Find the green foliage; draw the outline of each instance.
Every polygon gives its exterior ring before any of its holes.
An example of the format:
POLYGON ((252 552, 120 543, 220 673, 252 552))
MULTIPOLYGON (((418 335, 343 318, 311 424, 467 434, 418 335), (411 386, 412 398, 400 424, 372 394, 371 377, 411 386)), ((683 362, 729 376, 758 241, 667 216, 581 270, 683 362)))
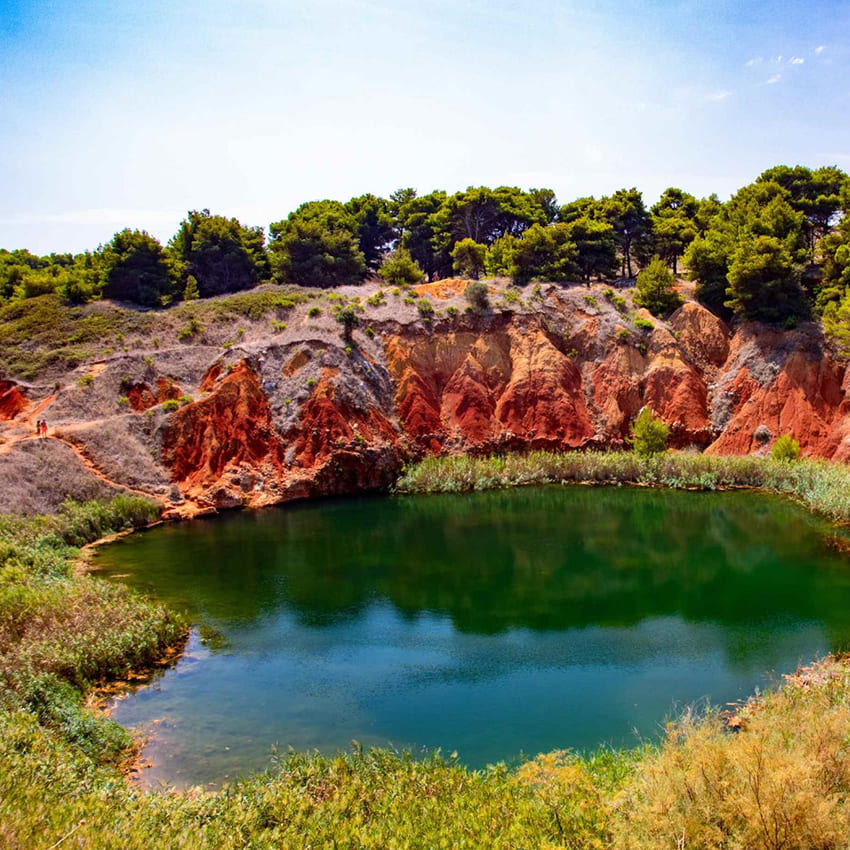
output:
POLYGON ((638 275, 636 284, 637 288, 635 302, 647 308, 653 315, 662 316, 671 312, 679 306, 683 301, 675 289, 675 277, 665 264, 659 257, 655 257, 638 275))
POLYGON ((842 192, 848 186, 848 177, 846 173, 834 166, 822 167, 813 171, 803 166, 791 167, 780 164, 764 172, 757 179, 757 183, 773 183, 782 187, 787 194, 789 204, 805 217, 804 228, 809 246, 810 260, 815 259, 815 246, 818 238, 825 236, 842 207, 842 192))
POLYGON ((822 317, 824 331, 827 337, 835 346, 841 356, 850 356, 850 291, 846 287, 841 293, 839 300, 830 300, 825 306, 822 317))
POLYGON ((168 399, 161 404, 162 410, 167 413, 173 412, 180 408, 180 402, 176 399, 168 399))
POLYGON ((471 306, 476 309, 481 311, 486 310, 489 306, 489 298, 487 286, 481 282, 472 282, 464 289, 464 296, 471 306))
POLYGON ((197 289, 202 298, 251 288, 269 276, 270 270, 262 229, 243 226, 237 219, 214 215, 205 209, 201 211, 190 211, 169 244, 168 249, 176 264, 185 274, 188 288, 188 276, 195 277, 197 289))
POLYGON ((622 259, 623 271, 628 278, 632 278, 632 258, 646 256, 651 238, 651 220, 643 202, 642 195, 636 188, 618 190, 612 196, 604 198, 599 202, 599 216, 612 226, 615 240, 622 259))
POLYGON ((561 282, 568 281, 576 276, 577 270, 575 263, 577 256, 577 248, 570 238, 568 224, 556 224, 546 227, 535 225, 528 229, 514 247, 511 274, 514 284, 524 285, 535 279, 561 282))
POLYGON ((487 252, 487 246, 477 242, 470 238, 466 238, 456 242, 450 253, 452 260, 453 271, 463 277, 477 280, 480 276, 485 267, 485 260, 487 252))
POLYGON ((696 294, 701 303, 717 313, 723 313, 728 283, 727 277, 731 256, 734 251, 735 242, 729 233, 718 228, 709 230, 706 234, 695 238, 688 247, 684 256, 684 262, 689 271, 689 276, 697 282, 696 294))
POLYGON ((175 281, 160 243, 146 232, 126 229, 115 234, 112 240, 101 252, 101 259, 104 284, 102 290, 105 297, 152 307, 159 307, 175 292, 175 281))
POLYGON ((784 434, 777 439, 771 450, 771 460, 784 461, 788 462, 798 460, 801 454, 799 442, 792 438, 790 435, 784 434))
POLYGON ((665 452, 669 433, 669 426, 660 419, 654 416, 652 412, 648 407, 644 407, 640 412, 635 420, 632 432, 632 443, 634 451, 640 456, 647 457, 665 452))
POLYGON ((186 284, 183 293, 183 301, 189 301, 197 300, 201 297, 196 278, 192 275, 187 275, 186 284))
POLYGON ((697 216, 699 211, 699 203, 694 196, 675 187, 666 189, 659 200, 650 210, 652 225, 652 239, 655 252, 668 264, 672 266, 675 275, 678 259, 698 234, 697 216))
POLYGON ((272 267, 277 280, 303 286, 324 288, 360 282, 366 274, 366 261, 358 242, 359 222, 341 203, 333 201, 320 201, 303 204, 285 220, 271 225, 269 251, 272 267))
POLYGON ((755 236, 741 242, 732 258, 728 275, 730 299, 725 304, 737 314, 746 319, 770 322, 784 321, 787 317, 804 315, 806 311, 804 297, 800 284, 800 274, 784 244, 777 237, 765 236, 755 236))
POLYGON ((415 285, 423 281, 424 275, 422 270, 413 259, 409 251, 404 248, 400 247, 389 254, 380 266, 378 273, 389 285, 402 287, 415 285))
POLYGON ((350 199, 344 206, 345 211, 351 215, 355 224, 354 234, 368 270, 374 272, 381 263, 381 258, 394 237, 394 221, 390 211, 391 203, 385 199, 369 194, 350 199))
POLYGON ((365 300, 367 304, 372 307, 378 307, 386 304, 386 296, 384 290, 379 290, 365 300))
POLYGON ((592 277, 609 277, 616 272, 616 244, 613 226, 609 222, 595 220, 585 215, 571 221, 566 227, 566 236, 575 245, 576 253, 575 264, 583 280, 589 285, 592 277))
POLYGON ((488 277, 504 277, 510 275, 514 259, 514 252, 518 239, 508 234, 494 240, 488 248, 484 260, 484 268, 488 277))
POLYGON ((654 327, 653 323, 650 321, 641 317, 637 317, 633 323, 636 328, 642 330, 652 330, 654 327))
POLYGON ((424 320, 429 321, 434 315, 435 311, 431 302, 426 298, 419 298, 416 303, 418 313, 424 320))
POLYGON ((25 250, 8 251, 0 248, 0 303, 13 299, 19 300, 37 297, 46 294, 56 294, 69 303, 80 304, 97 298, 101 295, 102 279, 101 256, 87 251, 78 255, 54 254, 44 257, 38 257, 25 250))
POLYGON ((340 308, 335 314, 335 318, 343 327, 343 337, 346 342, 351 342, 353 330, 361 323, 358 314, 353 305, 349 304, 340 308))
POLYGON ((307 312, 308 317, 312 318, 316 318, 321 315, 322 309, 316 305, 312 305, 307 312))
POLYGON ((202 332, 203 329, 196 316, 192 315, 189 318, 187 325, 178 332, 178 337, 181 341, 190 340, 202 332))

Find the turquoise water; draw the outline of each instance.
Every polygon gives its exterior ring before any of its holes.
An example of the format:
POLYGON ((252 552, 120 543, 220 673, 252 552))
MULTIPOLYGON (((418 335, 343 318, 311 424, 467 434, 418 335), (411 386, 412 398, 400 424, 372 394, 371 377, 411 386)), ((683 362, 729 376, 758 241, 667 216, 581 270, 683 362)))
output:
POLYGON ((783 499, 752 493, 697 493, 619 488, 540 487, 462 495, 363 498, 302 504, 160 527, 99 549, 95 565, 105 573, 187 612, 196 626, 186 656, 173 668, 115 705, 115 719, 148 735, 146 783, 217 784, 267 766, 273 746, 332 752, 360 744, 442 749, 474 767, 563 747, 629 746, 656 735, 664 719, 692 703, 737 701, 818 654, 850 646, 850 561, 828 548, 829 525, 783 499))

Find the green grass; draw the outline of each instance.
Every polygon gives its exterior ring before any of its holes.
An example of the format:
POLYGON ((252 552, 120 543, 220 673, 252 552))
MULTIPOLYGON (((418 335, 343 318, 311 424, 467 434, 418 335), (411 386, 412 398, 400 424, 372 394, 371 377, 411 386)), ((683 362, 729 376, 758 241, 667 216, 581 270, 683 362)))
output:
POLYGON ((597 484, 627 484, 711 490, 736 487, 761 489, 797 498, 809 508, 838 521, 850 521, 850 467, 819 460, 803 460, 792 462, 754 457, 714 456, 684 452, 669 452, 651 457, 641 457, 633 452, 585 452, 557 453, 539 451, 531 453, 484 457, 457 456, 426 459, 405 471, 395 486, 398 493, 461 492, 522 485, 575 482, 597 484))
POLYGON ((57 515, 27 518, 0 516, 0 706, 7 711, 26 710, 56 736, 103 763, 120 759, 130 742, 127 733, 112 722, 88 712, 82 703, 91 686, 125 675, 129 670, 149 665, 185 632, 180 617, 117 586, 74 571, 80 546, 113 532, 145 526, 159 517, 159 506, 138 497, 120 496, 106 502, 64 503, 57 515))
POLYGON ((126 334, 145 335, 153 328, 153 314, 124 308, 108 303, 96 303, 75 307, 64 305, 57 295, 45 295, 34 298, 11 302, 0 307, 0 368, 17 377, 29 379, 52 367, 67 370, 75 368, 80 364, 101 355, 105 346, 117 347, 126 334))
POLYGON ((80 306, 66 305, 59 296, 51 294, 0 304, 0 369, 17 378, 29 380, 51 370, 64 372, 113 352, 150 345, 150 339, 192 339, 204 328, 219 322, 238 321, 241 317, 258 321, 270 313, 278 320, 295 306, 310 299, 314 293, 295 287, 263 287, 255 290, 214 298, 181 303, 162 310, 142 310, 106 302, 95 302, 80 306))

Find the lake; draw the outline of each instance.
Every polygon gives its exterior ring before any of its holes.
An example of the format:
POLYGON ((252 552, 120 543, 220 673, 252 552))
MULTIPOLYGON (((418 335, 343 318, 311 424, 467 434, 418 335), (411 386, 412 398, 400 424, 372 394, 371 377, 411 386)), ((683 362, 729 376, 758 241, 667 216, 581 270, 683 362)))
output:
POLYGON ((656 737, 665 720, 693 703, 722 705, 744 698, 815 656, 850 646, 850 560, 828 547, 831 525, 782 498, 747 492, 703 493, 612 487, 550 486, 457 495, 358 498, 305 503, 162 526, 99 548, 93 565, 102 572, 187 613, 195 625, 186 654, 176 665, 114 704, 114 719, 149 736, 143 782, 216 786, 268 765, 272 748, 335 752, 352 744, 440 749, 472 767, 519 759, 557 748, 591 749, 601 745, 628 746, 656 737))

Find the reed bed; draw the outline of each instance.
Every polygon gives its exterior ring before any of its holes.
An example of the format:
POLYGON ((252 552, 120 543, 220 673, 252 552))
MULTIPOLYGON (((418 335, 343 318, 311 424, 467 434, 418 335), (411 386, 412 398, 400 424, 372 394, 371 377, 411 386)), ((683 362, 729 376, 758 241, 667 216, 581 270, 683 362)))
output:
POLYGON ((850 467, 821 460, 782 461, 752 456, 716 456, 683 452, 669 452, 645 458, 633 452, 578 451, 562 453, 535 451, 525 454, 494 455, 485 457, 453 456, 427 458, 406 470, 395 486, 396 493, 456 493, 526 485, 575 483, 605 485, 619 484, 707 490, 730 488, 752 488, 794 497, 811 509, 839 522, 850 522, 850 467))

